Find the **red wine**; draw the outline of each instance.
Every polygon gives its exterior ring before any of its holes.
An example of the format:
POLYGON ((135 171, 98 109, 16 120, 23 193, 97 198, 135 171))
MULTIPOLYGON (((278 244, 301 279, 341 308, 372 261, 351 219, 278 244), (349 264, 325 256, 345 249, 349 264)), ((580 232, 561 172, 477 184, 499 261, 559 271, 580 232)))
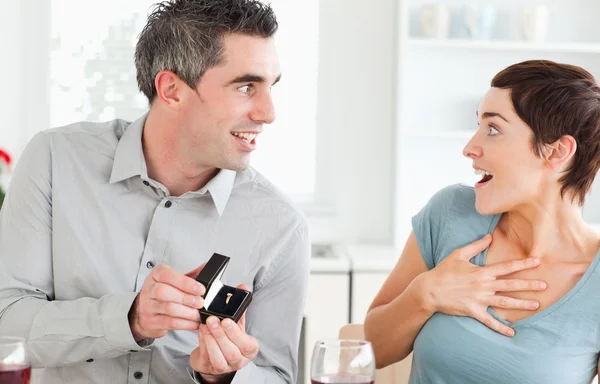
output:
POLYGON ((27 366, 19 365, 4 365, 0 364, 0 384, 29 384, 31 376, 31 368, 27 366))
POLYGON ((374 384, 374 380, 372 380, 370 376, 366 376, 345 374, 331 374, 329 375, 324 375, 313 377, 311 381, 312 384, 374 384))

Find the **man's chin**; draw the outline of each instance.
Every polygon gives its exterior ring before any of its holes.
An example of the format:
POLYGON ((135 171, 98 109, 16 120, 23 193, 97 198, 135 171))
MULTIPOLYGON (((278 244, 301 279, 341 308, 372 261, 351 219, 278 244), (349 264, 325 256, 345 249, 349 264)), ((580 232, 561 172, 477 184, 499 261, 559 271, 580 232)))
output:
POLYGON ((228 164, 225 166, 219 168, 221 169, 225 169, 237 172, 240 172, 245 170, 249 168, 250 166, 250 164, 246 162, 244 163, 232 164, 228 164))

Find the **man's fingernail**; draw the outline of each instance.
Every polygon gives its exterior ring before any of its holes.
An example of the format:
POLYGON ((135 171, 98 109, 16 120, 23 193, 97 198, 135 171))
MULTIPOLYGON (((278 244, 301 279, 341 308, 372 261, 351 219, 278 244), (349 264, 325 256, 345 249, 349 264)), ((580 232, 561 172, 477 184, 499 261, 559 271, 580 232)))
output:
POLYGON ((207 323, 209 327, 213 329, 218 327, 219 323, 219 320, 213 317, 212 317, 208 319, 207 323))
POLYGON ((194 286, 195 293, 196 292, 200 295, 204 295, 205 293, 205 288, 202 284, 198 284, 194 286))
POLYGON ((223 327, 228 330, 230 330, 232 328, 233 322, 229 319, 225 319, 222 323, 223 327))

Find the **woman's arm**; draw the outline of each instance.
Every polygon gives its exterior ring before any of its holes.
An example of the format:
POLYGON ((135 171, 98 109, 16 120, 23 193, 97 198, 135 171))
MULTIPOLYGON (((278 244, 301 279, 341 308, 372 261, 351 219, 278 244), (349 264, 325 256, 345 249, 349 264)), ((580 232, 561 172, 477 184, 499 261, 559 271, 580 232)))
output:
POLYGON ((426 288, 419 276, 428 271, 427 267, 421 255, 414 233, 411 232, 400 258, 393 270, 386 280, 369 308, 364 327, 366 340, 371 341, 376 356, 377 368, 381 368, 393 363, 404 359, 412 350, 414 340, 424 324, 434 313, 427 303, 426 296, 426 288))
POLYGON ((378 293, 370 307, 365 322, 365 336, 373 345, 378 368, 400 361, 410 354, 415 338, 427 320, 436 312, 440 312, 457 316, 468 316, 476 319, 492 329, 507 336, 514 336, 514 331, 496 319, 487 312, 487 306, 535 310, 535 301, 516 299, 495 294, 499 292, 516 291, 537 291, 545 289, 545 284, 539 281, 496 278, 521 270, 535 268, 540 262, 533 259, 514 261, 481 267, 471 264, 469 260, 487 248, 492 241, 489 235, 453 252, 429 272, 422 257, 415 235, 411 232, 404 249, 398 262, 378 293))

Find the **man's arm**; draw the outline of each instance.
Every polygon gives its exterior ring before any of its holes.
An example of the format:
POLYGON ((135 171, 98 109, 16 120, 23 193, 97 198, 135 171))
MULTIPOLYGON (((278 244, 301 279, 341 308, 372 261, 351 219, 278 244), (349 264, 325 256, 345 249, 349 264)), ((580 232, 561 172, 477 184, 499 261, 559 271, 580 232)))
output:
POLYGON ((128 320, 128 313, 137 294, 133 292, 106 295, 98 299, 82 298, 72 301, 54 301, 52 246, 52 159, 49 141, 51 135, 41 132, 33 138, 24 151, 14 172, 9 190, 0 212, 0 335, 20 336, 26 339, 31 355, 33 367, 61 366, 79 363, 91 358, 113 358, 134 350, 143 349, 133 339, 128 320))
MULTIPOLYGON (((257 285, 253 293, 253 300, 246 314, 245 331, 259 342, 259 351, 257 357, 236 372, 232 379, 226 376, 220 381, 208 376, 203 382, 231 383, 236 384, 246 383, 269 384, 296 383, 299 339, 307 292, 310 258, 310 245, 306 225, 303 221, 300 226, 293 232, 265 277, 257 285)), ((207 347, 208 339, 214 337, 217 345, 225 345, 236 339, 244 339, 233 337, 231 341, 222 327, 209 330, 209 335, 200 335, 200 347, 191 355, 191 366, 206 373, 207 361, 206 355, 210 355, 208 360, 217 362, 226 355, 231 355, 235 361, 237 354, 223 353, 211 353, 207 347)))

